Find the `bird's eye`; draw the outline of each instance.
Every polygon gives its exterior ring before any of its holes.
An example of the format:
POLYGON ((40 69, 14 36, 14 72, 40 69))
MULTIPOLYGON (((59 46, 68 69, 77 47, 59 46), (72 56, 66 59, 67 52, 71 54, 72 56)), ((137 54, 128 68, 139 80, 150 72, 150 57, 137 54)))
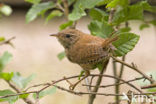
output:
POLYGON ((70 34, 66 34, 66 38, 70 38, 72 36, 70 34))

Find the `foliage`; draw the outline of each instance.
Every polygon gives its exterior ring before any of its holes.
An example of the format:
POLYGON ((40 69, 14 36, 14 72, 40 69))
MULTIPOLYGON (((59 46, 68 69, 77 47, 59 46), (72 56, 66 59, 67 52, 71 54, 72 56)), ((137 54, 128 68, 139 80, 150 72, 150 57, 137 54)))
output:
POLYGON ((12 11, 11 7, 7 5, 3 4, 0 4, 0 14, 2 14, 6 16, 7 16, 11 15, 12 11))

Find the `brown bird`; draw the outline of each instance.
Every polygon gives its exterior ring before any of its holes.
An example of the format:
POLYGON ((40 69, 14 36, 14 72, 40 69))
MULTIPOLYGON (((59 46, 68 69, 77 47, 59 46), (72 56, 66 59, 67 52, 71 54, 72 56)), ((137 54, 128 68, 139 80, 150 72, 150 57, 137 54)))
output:
POLYGON ((72 62, 78 64, 83 68, 85 72, 85 76, 80 80, 74 84, 69 87, 72 91, 74 89, 76 85, 84 79, 89 76, 90 72, 91 69, 95 69, 96 68, 98 64, 105 64, 109 59, 109 54, 111 50, 113 50, 111 43, 116 40, 117 40, 117 37, 105 39, 95 36, 90 35, 82 32, 76 29, 66 29, 56 34, 52 34, 51 36, 53 36, 57 37, 57 38, 61 44, 65 48, 65 52, 68 59, 72 62))

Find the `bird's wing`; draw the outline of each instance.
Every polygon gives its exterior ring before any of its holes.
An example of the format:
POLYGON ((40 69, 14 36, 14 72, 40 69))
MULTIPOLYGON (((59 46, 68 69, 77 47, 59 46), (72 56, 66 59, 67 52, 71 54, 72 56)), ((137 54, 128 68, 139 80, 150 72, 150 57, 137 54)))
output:
POLYGON ((108 56, 108 52, 104 50, 102 46, 98 44, 85 44, 87 45, 83 45, 83 47, 79 47, 75 48, 77 51, 72 60, 76 63, 81 64, 90 64, 94 63, 92 64, 99 62, 103 60, 108 56))

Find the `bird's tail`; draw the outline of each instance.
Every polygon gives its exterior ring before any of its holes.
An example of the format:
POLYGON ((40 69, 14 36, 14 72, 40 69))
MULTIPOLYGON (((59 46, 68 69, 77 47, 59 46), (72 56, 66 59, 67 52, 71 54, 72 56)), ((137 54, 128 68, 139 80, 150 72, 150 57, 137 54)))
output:
POLYGON ((102 45, 104 47, 108 46, 108 45, 117 40, 118 40, 118 36, 114 36, 116 37, 110 38, 105 39, 105 40, 102 45))

